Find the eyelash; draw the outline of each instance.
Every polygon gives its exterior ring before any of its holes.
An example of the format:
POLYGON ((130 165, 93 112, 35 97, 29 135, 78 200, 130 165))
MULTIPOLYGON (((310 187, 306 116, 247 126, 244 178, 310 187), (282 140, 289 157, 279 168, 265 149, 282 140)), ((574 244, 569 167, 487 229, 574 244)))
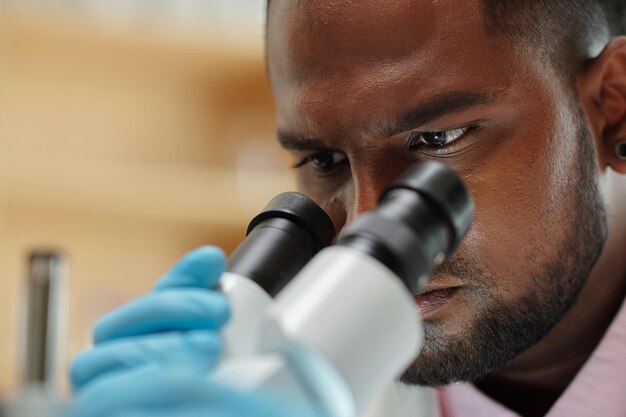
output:
MULTIPOLYGON (((475 127, 468 126, 466 127, 438 131, 418 132, 414 132, 410 133, 407 139, 407 144, 411 149, 421 146, 426 146, 430 148, 441 149, 455 142, 463 137, 475 127), (436 136, 440 136, 442 134, 456 136, 452 139, 444 139, 445 143, 439 145, 428 143, 424 136, 431 135, 436 137, 431 140, 439 140, 436 136)), ((293 169, 298 169, 308 165, 312 165, 312 169, 320 173, 326 174, 331 173, 341 165, 347 161, 347 157, 340 152, 328 150, 319 152, 306 157, 292 166, 293 169), (330 157, 332 160, 329 167, 322 167, 315 160, 323 157, 330 157)))
POLYGON ((443 148, 465 136, 473 127, 468 126, 468 127, 457 128, 453 129, 436 131, 420 132, 411 132, 407 138, 407 144, 411 149, 419 146, 427 146, 433 148, 443 148), (453 140, 447 137, 443 138, 440 137, 444 134, 454 136, 453 140), (431 142, 441 142, 440 144, 436 143, 431 143, 425 138, 429 135, 433 135, 430 139, 431 142))
POLYGON ((347 162, 347 157, 340 152, 336 151, 332 151, 322 151, 308 156, 304 158, 300 161, 293 165, 292 164, 292 168, 297 169, 303 167, 307 165, 312 165, 312 169, 313 169, 321 173, 328 173, 332 172, 345 162, 347 162), (319 165, 315 160, 323 157, 331 157, 331 166, 327 168, 321 167, 319 165))

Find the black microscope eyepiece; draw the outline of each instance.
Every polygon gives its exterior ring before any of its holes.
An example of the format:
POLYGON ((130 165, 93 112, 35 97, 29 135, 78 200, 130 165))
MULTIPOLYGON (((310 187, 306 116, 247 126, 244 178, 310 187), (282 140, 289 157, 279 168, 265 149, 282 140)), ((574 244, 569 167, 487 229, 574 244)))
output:
POLYGON ((379 260, 401 278, 410 291, 416 293, 426 277, 432 273, 434 266, 451 254, 469 229, 473 218, 474 208, 470 194, 455 171, 445 165, 434 162, 423 162, 412 167, 401 177, 382 192, 377 208, 361 216, 339 236, 337 244, 357 248, 379 260))
POLYGON ((316 253, 332 243, 336 236, 336 231, 333 223, 327 214, 313 200, 302 194, 294 192, 286 192, 274 197, 260 214, 253 218, 248 227, 245 240, 241 243, 229 258, 227 270, 254 280, 271 296, 278 294, 282 289, 316 253))

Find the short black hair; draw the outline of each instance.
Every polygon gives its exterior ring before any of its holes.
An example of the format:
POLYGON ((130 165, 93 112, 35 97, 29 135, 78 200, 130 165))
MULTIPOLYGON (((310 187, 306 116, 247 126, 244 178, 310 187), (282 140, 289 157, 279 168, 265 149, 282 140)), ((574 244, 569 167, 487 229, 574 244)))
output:
MULTIPOLYGON (((588 58, 590 44, 600 39, 609 39, 613 37, 626 34, 626 0, 479 0, 484 12, 487 31, 495 36, 506 36, 525 43, 543 53, 560 71, 564 71, 567 78, 571 80, 588 58)), ((271 0, 267 0, 268 12, 271 0)))
POLYGON ((480 0, 484 11, 487 30, 495 35, 502 35, 519 40, 540 51, 560 70, 565 70, 571 76, 580 69, 587 59, 592 58, 591 54, 597 54, 610 38, 626 34, 626 0, 480 0))

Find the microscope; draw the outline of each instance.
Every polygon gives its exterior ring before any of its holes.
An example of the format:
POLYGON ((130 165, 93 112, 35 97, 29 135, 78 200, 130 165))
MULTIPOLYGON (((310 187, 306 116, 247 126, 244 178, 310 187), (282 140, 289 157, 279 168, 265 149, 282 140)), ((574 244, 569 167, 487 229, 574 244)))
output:
MULTIPOLYGON (((416 165, 382 192, 376 209, 362 215, 339 236, 334 244, 323 249, 313 257, 313 248, 319 250, 332 236, 331 223, 303 195, 297 198, 306 207, 296 221, 294 217, 287 220, 299 224, 301 244, 296 246, 294 236, 264 240, 260 231, 256 239, 244 241, 231 258, 230 274, 239 269, 237 265, 257 245, 268 254, 272 246, 277 253, 284 251, 273 243, 292 241, 288 246, 292 252, 301 252, 298 258, 302 260, 288 266, 289 274, 282 274, 276 288, 267 291, 266 277, 272 282, 272 271, 280 270, 283 262, 294 260, 297 256, 252 257, 253 261, 237 280, 255 287, 253 301, 238 303, 237 287, 225 284, 225 295, 234 301, 232 326, 245 332, 226 330, 225 337, 229 352, 212 376, 238 389, 269 391, 303 403, 329 417, 357 417, 387 385, 399 376, 419 353, 423 337, 421 324, 414 297, 427 282, 434 267, 452 253, 471 225, 474 209, 469 193, 454 171, 442 164, 427 162, 416 165), (268 275, 255 283, 254 270, 264 270, 268 275), (305 251, 302 241, 318 242, 305 251), (297 274, 292 273, 306 263, 297 274), (302 226, 314 223, 317 227, 302 226)), ((270 204, 268 212, 279 213, 289 208, 278 209, 282 197, 270 204)), ((289 234, 287 226, 271 230, 275 234, 289 234)), ((267 221, 271 216, 261 213, 261 219, 267 221)), ((251 230, 262 221, 251 222, 251 230)))

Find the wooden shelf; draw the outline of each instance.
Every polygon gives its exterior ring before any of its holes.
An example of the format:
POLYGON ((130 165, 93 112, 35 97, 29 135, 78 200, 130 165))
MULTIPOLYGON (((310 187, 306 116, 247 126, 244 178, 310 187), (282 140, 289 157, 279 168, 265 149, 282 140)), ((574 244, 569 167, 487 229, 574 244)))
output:
POLYGON ((242 37, 215 30, 183 33, 167 27, 136 28, 104 26, 79 16, 33 16, 0 8, 0 232, 0 295, 0 339, 8 341, 0 346, 0 392, 14 388, 17 381, 19 291, 26 253, 41 244, 64 248, 72 261, 70 344, 69 358, 88 345, 92 321, 116 306, 150 289, 155 279, 186 252, 207 242, 231 250, 240 240, 248 222, 275 194, 294 188, 294 180, 286 168, 288 161, 275 142, 275 117, 263 59, 262 36, 242 37))
POLYGON ((277 172, 240 172, 229 170, 190 168, 69 160, 47 157, 33 157, 23 158, 13 155, 4 159, 0 173, 2 180, 2 193, 5 201, 42 207, 61 208, 109 214, 199 222, 209 225, 240 225, 263 208, 270 198, 279 193, 294 188, 294 182, 290 175, 277 172))

